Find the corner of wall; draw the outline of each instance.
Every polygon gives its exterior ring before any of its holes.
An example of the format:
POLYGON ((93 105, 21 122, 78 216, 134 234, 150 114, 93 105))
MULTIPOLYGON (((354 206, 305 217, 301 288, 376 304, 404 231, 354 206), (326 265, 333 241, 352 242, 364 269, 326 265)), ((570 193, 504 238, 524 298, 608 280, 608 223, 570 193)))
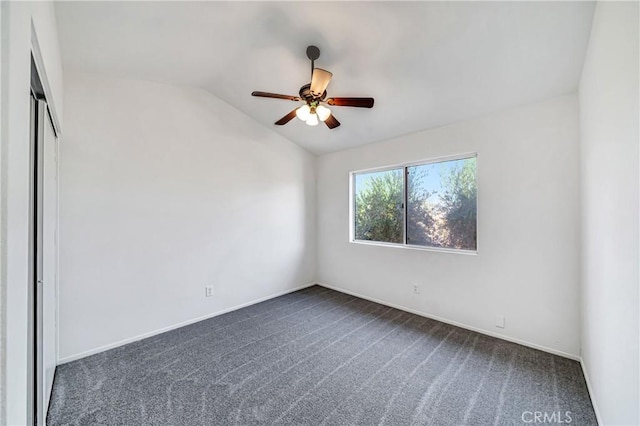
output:
POLYGON ((597 2, 579 86, 581 221, 581 271, 580 275, 581 349, 582 367, 599 421, 605 424, 638 424, 640 420, 639 390, 640 360, 639 342, 640 298, 639 290, 640 270, 638 263, 640 234, 639 203, 640 198, 639 117, 638 2, 597 2))

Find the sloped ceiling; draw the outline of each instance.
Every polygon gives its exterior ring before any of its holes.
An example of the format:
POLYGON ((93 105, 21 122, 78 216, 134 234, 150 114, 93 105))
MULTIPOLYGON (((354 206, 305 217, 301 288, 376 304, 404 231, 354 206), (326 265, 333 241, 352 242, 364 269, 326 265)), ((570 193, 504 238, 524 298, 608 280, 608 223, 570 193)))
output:
POLYGON ((346 149, 575 91, 578 84, 590 31, 594 2, 584 2, 58 2, 56 8, 64 70, 100 73, 204 88, 261 123, 316 154, 346 149), (311 127, 296 118, 284 127, 272 123, 297 106, 291 101, 256 98, 249 95, 254 90, 296 95, 300 87, 310 81, 310 63, 305 54, 306 46, 314 44, 322 50, 316 65, 335 74, 328 88, 329 96, 373 96, 377 102, 372 110, 341 107, 331 108, 343 125, 332 131, 322 125, 311 127))

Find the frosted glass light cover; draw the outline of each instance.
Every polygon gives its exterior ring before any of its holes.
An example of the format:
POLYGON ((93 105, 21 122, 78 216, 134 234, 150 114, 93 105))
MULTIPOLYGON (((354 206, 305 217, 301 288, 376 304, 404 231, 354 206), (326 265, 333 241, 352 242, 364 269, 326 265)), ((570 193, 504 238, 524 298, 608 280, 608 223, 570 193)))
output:
POLYGON ((331 115, 331 110, 328 108, 321 105, 316 106, 316 112, 318 116, 318 119, 323 122, 331 115))
POLYGON ((296 116, 303 121, 307 121, 311 115, 310 111, 310 107, 308 105, 304 105, 302 106, 296 110, 296 116))
POLYGON ((318 124, 318 118, 316 114, 311 114, 307 120, 306 119, 306 124, 312 126, 314 126, 318 124))

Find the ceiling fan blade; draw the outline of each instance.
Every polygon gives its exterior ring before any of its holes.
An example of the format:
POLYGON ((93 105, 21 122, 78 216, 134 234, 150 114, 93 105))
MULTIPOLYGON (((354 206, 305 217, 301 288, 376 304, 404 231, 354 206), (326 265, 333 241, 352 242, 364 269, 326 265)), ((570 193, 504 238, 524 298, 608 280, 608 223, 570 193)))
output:
POLYGON ((330 129, 333 129, 339 126, 340 126, 341 123, 331 114, 324 122, 330 129))
POLYGON ((374 104, 374 98, 367 98, 345 97, 336 97, 334 98, 330 98, 325 101, 330 105, 338 106, 362 107, 363 108, 372 108, 374 104))
POLYGON ((314 68, 313 70, 310 88, 312 95, 317 96, 322 96, 326 89, 332 77, 332 73, 328 71, 318 68, 314 68))
POLYGON ((297 108, 296 108, 286 115, 279 120, 274 123, 276 125, 283 125, 287 123, 296 116, 296 114, 297 108))
POLYGON ((272 93, 259 91, 255 91, 251 94, 252 96, 261 97, 272 98, 289 100, 294 101, 299 101, 302 99, 301 98, 293 96, 272 93))

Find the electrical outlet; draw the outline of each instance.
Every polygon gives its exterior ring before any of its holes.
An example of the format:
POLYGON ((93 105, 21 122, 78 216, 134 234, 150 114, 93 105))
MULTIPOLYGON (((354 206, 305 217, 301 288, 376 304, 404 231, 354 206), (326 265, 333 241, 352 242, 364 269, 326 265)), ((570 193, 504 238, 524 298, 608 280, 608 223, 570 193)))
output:
POLYGON ((420 293, 420 289, 419 285, 414 283, 412 286, 413 290, 414 295, 415 294, 419 294, 420 293))
POLYGON ((214 287, 211 285, 207 286, 205 286, 205 297, 212 297, 214 293, 214 287))
POLYGON ((496 316, 496 327, 501 328, 505 328, 505 317, 501 315, 497 315, 499 316, 496 316))

